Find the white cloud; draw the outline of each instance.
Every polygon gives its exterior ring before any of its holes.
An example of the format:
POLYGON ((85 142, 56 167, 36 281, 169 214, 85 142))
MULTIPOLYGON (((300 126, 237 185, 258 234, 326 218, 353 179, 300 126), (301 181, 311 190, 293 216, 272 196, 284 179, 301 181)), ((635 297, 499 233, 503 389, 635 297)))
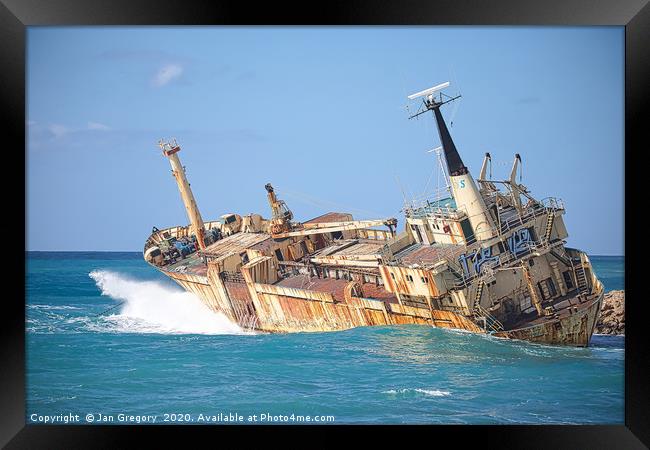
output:
POLYGON ((62 125, 56 124, 52 124, 47 127, 47 128, 54 136, 56 138, 60 138, 62 137, 71 131, 70 129, 62 125))
POLYGON ((157 87, 161 87, 166 85, 175 79, 181 76, 183 72, 183 67, 177 64, 169 64, 164 66, 157 72, 152 81, 153 86, 157 87))
POLYGON ((88 129, 91 130, 100 130, 104 131, 106 130, 110 130, 110 127, 101 123, 95 122, 88 122, 88 129))

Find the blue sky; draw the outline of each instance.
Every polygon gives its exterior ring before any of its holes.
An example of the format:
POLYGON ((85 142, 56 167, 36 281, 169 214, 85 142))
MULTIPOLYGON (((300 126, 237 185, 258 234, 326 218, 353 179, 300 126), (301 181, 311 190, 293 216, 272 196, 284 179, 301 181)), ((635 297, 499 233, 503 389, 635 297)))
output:
POLYGON ((406 95, 448 80, 452 83, 449 94, 462 93, 460 101, 442 108, 453 137, 467 167, 477 177, 484 152, 492 153, 494 179, 506 179, 515 153, 523 158, 523 182, 538 199, 550 196, 563 198, 567 207, 568 244, 594 254, 624 254, 624 31, 622 27, 368 27, 258 28, 236 27, 29 27, 27 79, 27 250, 141 250, 152 226, 164 227, 188 223, 169 165, 156 146, 160 138, 176 137, 182 147, 180 155, 205 221, 229 212, 270 214, 263 185, 270 181, 300 221, 331 211, 351 212, 357 219, 396 216, 403 228, 401 184, 408 196, 417 196, 436 183, 436 159, 428 150, 439 145, 432 117, 407 120, 406 95))

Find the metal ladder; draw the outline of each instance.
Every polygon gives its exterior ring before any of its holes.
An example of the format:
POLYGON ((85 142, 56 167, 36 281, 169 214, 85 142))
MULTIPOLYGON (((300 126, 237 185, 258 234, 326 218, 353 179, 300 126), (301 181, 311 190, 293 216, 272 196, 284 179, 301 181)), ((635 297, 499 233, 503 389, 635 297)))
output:
POLYGON ((474 307, 473 309, 475 317, 478 319, 483 319, 484 324, 485 324, 484 328, 487 332, 489 330, 493 332, 503 331, 503 326, 500 321, 499 321, 486 310, 480 306, 480 302, 485 284, 485 281, 481 279, 478 282, 475 298, 474 307))
POLYGON ((478 283, 475 297, 474 308, 475 313, 477 312, 480 307, 480 302, 482 295, 483 289, 485 285, 485 284, 484 280, 479 280, 478 283))
POLYGON ((547 214, 547 220, 545 232, 543 242, 548 243, 550 239, 553 227, 555 215, 551 210, 547 214))
POLYGON ((586 278, 586 274, 583 265, 578 265, 580 266, 575 267, 575 273, 579 291, 580 293, 584 293, 589 291, 588 283, 586 278))

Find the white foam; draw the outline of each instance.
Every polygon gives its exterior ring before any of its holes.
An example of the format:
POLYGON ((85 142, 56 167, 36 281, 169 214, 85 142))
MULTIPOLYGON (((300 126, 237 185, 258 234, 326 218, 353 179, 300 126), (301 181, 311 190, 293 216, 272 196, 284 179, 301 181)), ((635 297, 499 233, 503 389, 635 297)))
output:
POLYGON ((38 304, 34 304, 32 305, 27 305, 27 308, 31 309, 48 310, 78 310, 82 308, 65 305, 48 305, 38 304))
POLYGON ((104 295, 125 303, 119 307, 119 313, 105 316, 100 323, 95 322, 89 325, 97 331, 108 331, 134 333, 194 334, 245 334, 243 330, 222 314, 213 312, 192 293, 166 286, 156 281, 133 280, 119 273, 103 270, 97 270, 89 274, 104 295))
POLYGON ((408 388, 403 388, 401 389, 392 389, 387 391, 383 391, 382 393, 391 395, 404 394, 408 394, 414 392, 430 396, 438 397, 447 396, 451 395, 451 392, 434 389, 422 389, 418 388, 414 389, 408 388))
POLYGON ((438 397, 443 396, 449 396, 451 392, 439 390, 418 389, 414 390, 417 392, 422 393, 429 396, 434 396, 438 397))

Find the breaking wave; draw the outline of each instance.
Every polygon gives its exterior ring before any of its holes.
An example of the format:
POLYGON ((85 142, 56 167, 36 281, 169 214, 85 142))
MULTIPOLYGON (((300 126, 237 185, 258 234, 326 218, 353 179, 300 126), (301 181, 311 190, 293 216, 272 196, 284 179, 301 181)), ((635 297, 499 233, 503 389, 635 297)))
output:
POLYGON ((92 331, 107 331, 133 333, 194 334, 248 334, 222 314, 213 312, 192 293, 168 287, 157 281, 134 280, 114 272, 103 270, 96 270, 89 274, 103 294, 124 303, 113 314, 104 316, 102 321, 92 321, 87 324, 92 331))

